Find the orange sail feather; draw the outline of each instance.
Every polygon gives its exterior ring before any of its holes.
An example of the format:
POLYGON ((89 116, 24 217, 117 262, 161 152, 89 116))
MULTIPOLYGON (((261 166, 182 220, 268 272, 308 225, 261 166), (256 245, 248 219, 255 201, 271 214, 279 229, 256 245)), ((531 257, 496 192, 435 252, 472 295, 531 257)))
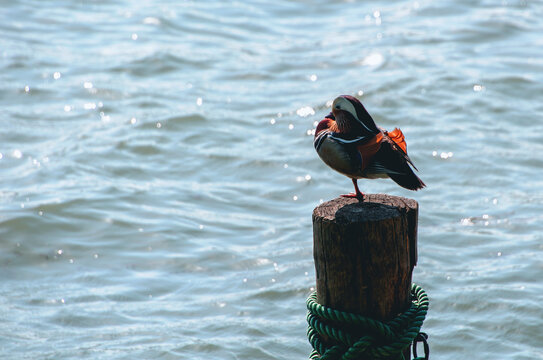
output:
POLYGON ((399 128, 395 128, 393 131, 389 132, 388 131, 388 135, 392 141, 402 149, 405 154, 407 154, 407 146, 405 141, 405 137, 401 130, 399 128))

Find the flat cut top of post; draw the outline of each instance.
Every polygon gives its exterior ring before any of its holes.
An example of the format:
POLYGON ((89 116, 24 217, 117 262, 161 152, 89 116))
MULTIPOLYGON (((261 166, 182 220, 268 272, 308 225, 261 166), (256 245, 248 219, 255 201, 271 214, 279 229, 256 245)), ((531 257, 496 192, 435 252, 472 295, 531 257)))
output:
POLYGON ((343 224, 365 221, 378 221, 399 216, 403 213, 418 209, 418 203, 412 199, 384 194, 366 194, 363 201, 353 198, 346 198, 340 197, 324 203, 314 209, 313 216, 321 217, 325 220, 332 221, 343 224))
POLYGON ((323 203, 316 207, 313 212, 313 223, 318 220, 325 223, 330 222, 342 226, 354 225, 358 223, 371 222, 378 222, 384 220, 397 218, 401 216, 406 218, 408 222, 407 234, 410 245, 410 260, 413 266, 416 265, 418 256, 417 251, 418 204, 418 202, 413 199, 385 194, 366 194, 363 201, 353 198, 348 198, 340 197, 323 203))

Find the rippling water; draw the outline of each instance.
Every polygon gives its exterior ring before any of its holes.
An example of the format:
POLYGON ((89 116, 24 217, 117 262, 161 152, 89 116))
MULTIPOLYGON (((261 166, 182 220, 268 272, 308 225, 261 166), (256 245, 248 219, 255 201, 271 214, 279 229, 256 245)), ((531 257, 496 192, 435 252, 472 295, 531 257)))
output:
POLYGON ((0 358, 15 359, 305 359, 311 350, 305 335, 305 299, 314 284, 311 213, 316 205, 351 190, 351 181, 324 166, 311 147, 313 124, 329 112, 330 100, 342 93, 358 95, 382 128, 400 126, 406 135, 410 152, 428 188, 414 194, 403 190, 389 180, 360 181, 362 190, 413 197, 420 203, 419 260, 413 279, 430 294, 431 308, 423 329, 429 334, 433 359, 543 359, 543 176, 543 102, 543 4, 535 1, 403 1, 364 3, 345 1, 156 2, 36 0, 32 1, 2 1, 0 13, 0 102, 2 109, 0 137, 0 322, 0 358))

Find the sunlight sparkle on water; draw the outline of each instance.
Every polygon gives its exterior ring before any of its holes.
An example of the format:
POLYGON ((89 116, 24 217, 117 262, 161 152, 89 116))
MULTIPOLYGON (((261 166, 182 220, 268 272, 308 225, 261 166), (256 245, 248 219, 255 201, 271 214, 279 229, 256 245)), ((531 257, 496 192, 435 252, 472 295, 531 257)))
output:
POLYGON ((301 108, 299 108, 296 112, 296 114, 301 117, 306 117, 311 115, 315 115, 315 112, 313 108, 309 106, 305 106, 301 108))
POLYGON ((12 152, 12 156, 17 159, 21 159, 22 157, 23 156, 21 151, 17 149, 12 152))
POLYGON ((160 25, 161 23, 161 22, 158 18, 152 17, 147 17, 143 19, 143 23, 149 25, 160 25))
POLYGON ((112 118, 108 115, 104 115, 106 114, 104 112, 100 112, 100 115, 102 122, 106 123, 110 121, 111 119, 112 118))
MULTIPOLYGON (((443 159, 447 159, 453 157, 453 152, 441 152, 439 155, 440 158, 443 159)), ((438 155, 438 151, 434 151, 436 150, 432 151, 432 155, 433 157, 437 157, 438 155)))
POLYGON ((381 18, 381 14, 379 10, 375 10, 377 11, 374 11, 373 16, 375 19, 376 26, 377 25, 381 25, 382 21, 381 18))
POLYGON ((384 58, 382 54, 378 53, 371 53, 371 54, 367 56, 362 60, 361 64, 365 66, 377 66, 381 65, 384 61, 384 58))

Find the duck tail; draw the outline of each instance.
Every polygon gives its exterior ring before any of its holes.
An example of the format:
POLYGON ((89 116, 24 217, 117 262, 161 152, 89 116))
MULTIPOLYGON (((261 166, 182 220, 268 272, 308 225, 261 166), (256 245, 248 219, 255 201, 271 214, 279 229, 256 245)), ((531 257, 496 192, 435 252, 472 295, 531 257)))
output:
POLYGON ((390 173, 388 174, 391 179, 399 185, 407 189, 412 190, 418 190, 427 186, 410 168, 410 171, 406 174, 390 173))

